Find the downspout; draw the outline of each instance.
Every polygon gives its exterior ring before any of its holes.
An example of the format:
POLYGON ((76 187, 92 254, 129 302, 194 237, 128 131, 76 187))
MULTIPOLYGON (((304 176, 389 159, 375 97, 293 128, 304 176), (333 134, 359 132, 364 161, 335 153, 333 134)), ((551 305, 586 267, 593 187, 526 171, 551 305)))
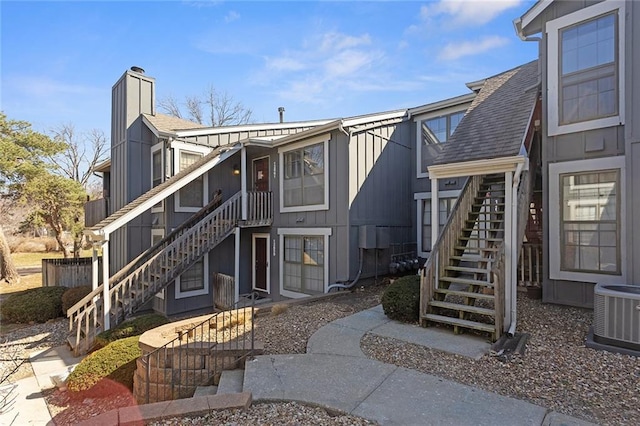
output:
POLYGON ((524 166, 524 162, 517 164, 512 184, 512 200, 516 200, 512 205, 512 222, 511 243, 512 251, 515 247, 516 256, 511 256, 512 265, 511 270, 511 277, 509 277, 510 284, 512 288, 511 295, 510 311, 511 315, 511 322, 508 331, 508 336, 513 337, 515 334, 517 323, 517 266, 518 258, 517 253, 520 247, 517 247, 518 237, 518 189, 522 173, 524 166))

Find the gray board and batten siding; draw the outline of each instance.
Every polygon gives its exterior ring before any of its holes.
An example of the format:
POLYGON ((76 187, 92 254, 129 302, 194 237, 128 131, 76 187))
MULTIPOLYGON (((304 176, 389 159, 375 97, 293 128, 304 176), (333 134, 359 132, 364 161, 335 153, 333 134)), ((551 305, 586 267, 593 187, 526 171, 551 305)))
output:
MULTIPOLYGON (((543 301, 592 308, 594 283, 550 279, 549 262, 550 256, 558 256, 558 253, 550 253, 549 239, 559 237, 549 234, 549 164, 560 162, 626 155, 626 229, 621 230, 628 235, 626 247, 622 247, 622 255, 627 257, 627 276, 630 284, 640 284, 640 194, 640 132, 640 108, 637 101, 640 97, 640 81, 637 77, 640 67, 640 55, 638 51, 640 44, 640 33, 632 30, 633 24, 640 22, 640 4, 630 1, 626 1, 625 67, 624 74, 626 98, 625 103, 625 125, 552 136, 543 131, 542 142, 543 180, 547 187, 543 194, 543 209, 546 213, 543 222, 543 250, 544 262, 543 301)), ((600 2, 575 0, 555 2, 545 9, 530 25, 530 32, 540 32, 543 39, 539 46, 542 75, 543 93, 548 93, 548 36, 544 30, 547 22, 600 2)), ((543 122, 548 123, 549 115, 547 102, 543 102, 543 122)))
MULTIPOLYGON (((142 123, 141 113, 153 114, 155 102, 154 79, 137 72, 126 71, 112 89, 111 167, 110 175, 114 178, 111 184, 110 213, 117 211, 150 189, 150 161, 148 161, 152 141, 150 129, 142 123)), ((150 246, 150 216, 147 212, 116 231, 110 237, 110 274, 112 275, 126 265, 130 259, 150 246)))

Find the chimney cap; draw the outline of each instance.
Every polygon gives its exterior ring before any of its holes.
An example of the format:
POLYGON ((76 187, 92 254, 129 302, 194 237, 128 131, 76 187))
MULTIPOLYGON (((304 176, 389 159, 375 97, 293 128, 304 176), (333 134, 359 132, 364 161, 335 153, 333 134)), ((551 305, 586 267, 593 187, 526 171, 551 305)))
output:
POLYGON ((137 73, 144 74, 145 72, 146 71, 142 68, 137 66, 133 66, 129 69, 132 71, 137 73))
POLYGON ((285 108, 281 106, 282 107, 278 107, 278 112, 284 112, 285 110, 285 108))

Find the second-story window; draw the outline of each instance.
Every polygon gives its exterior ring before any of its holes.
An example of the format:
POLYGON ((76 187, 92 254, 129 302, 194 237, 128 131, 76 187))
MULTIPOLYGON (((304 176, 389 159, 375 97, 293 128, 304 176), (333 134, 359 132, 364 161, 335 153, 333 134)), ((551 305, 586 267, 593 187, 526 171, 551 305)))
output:
POLYGON ((281 187, 282 191, 281 198, 281 211, 300 211, 324 209, 328 208, 327 193, 327 169, 326 165, 328 144, 326 140, 319 143, 313 143, 285 151, 281 151, 281 187))
POLYGON ((567 124, 616 115, 618 111, 617 81, 616 70, 617 57, 616 53, 617 15, 612 13, 560 30, 560 36, 560 86, 559 95, 561 124, 567 124))
MULTIPOLYGON (((208 202, 207 193, 207 173, 198 177, 176 192, 175 197, 175 212, 197 212, 208 202)), ((202 159, 206 155, 210 152, 210 148, 204 146, 175 141, 171 144, 174 150, 173 161, 174 175, 183 171, 202 159)))
MULTIPOLYGON (((159 143, 154 145, 151 149, 151 188, 155 187, 159 185, 163 182, 164 175, 163 158, 163 143, 159 143)), ((160 212, 164 211, 164 201, 160 201, 160 202, 151 208, 153 213, 160 212)))
POLYGON ((441 150, 440 144, 447 142, 453 134, 464 115, 466 111, 459 111, 450 114, 424 119, 420 123, 422 167, 422 172, 427 172, 427 167, 431 165, 441 150))

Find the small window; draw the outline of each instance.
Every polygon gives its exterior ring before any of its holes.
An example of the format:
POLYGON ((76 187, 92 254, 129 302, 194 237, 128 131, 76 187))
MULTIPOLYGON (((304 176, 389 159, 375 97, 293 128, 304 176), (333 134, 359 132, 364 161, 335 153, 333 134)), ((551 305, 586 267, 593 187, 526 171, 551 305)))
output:
POLYGON ((328 195, 326 165, 328 141, 323 142, 307 145, 298 149, 281 152, 280 156, 282 175, 281 185, 282 190, 281 197, 281 211, 300 211, 324 209, 328 209, 328 195))
POLYGON ((616 126, 624 124, 625 86, 624 73, 625 36, 625 12, 626 2, 616 1, 602 1, 547 22, 546 26, 547 40, 547 106, 548 114, 547 133, 552 136, 616 126))
POLYGON ((310 236, 284 235, 283 288, 289 291, 308 294, 316 294, 324 292, 324 267, 325 259, 324 236, 310 236))
POLYGON ((621 271, 620 258, 619 211, 619 170, 607 170, 603 171, 565 174, 560 175, 560 190, 562 206, 561 235, 561 270, 620 275, 621 271))
MULTIPOLYGON (((179 191, 180 203, 180 207, 187 208, 201 208, 204 204, 204 181, 203 177, 199 177, 184 187, 179 191)), ((180 151, 180 155, 179 170, 181 171, 187 168, 202 158, 204 154, 184 151, 180 151)))
POLYGON ((180 290, 182 293, 205 289, 204 288, 204 262, 200 260, 180 275, 180 290))
POLYGON ((420 146, 421 162, 421 171, 426 174, 428 168, 438 156, 442 148, 441 144, 446 143, 452 135, 464 116, 465 111, 459 111, 453 113, 426 119, 419 122, 420 130, 420 136, 422 143, 420 146))
MULTIPOLYGON (((422 236, 422 251, 430 251, 432 247, 432 230, 431 221, 432 217, 431 210, 431 199, 423 199, 422 236)), ((456 197, 449 198, 438 198, 439 210, 438 215, 439 229, 439 233, 442 231, 458 198, 456 197)))
POLYGON ((618 111, 617 64, 617 39, 617 15, 613 13, 608 14, 567 28, 560 31, 560 104, 560 124, 568 124, 616 115, 618 111))
MULTIPOLYGON (((163 143, 158 143, 151 148, 151 187, 153 188, 159 185, 163 182, 164 177, 163 168, 163 143)), ((152 213, 163 212, 164 210, 164 200, 157 204, 152 207, 152 213)))

